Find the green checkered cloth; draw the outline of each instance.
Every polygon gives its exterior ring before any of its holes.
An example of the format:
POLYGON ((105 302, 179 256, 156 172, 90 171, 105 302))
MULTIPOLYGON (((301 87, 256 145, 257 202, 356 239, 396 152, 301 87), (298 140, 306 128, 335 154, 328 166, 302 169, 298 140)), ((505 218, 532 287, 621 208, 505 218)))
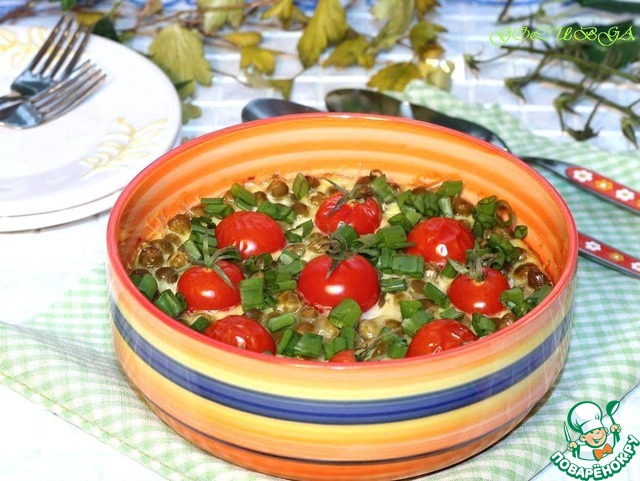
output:
MULTIPOLYGON (((160 421, 130 389, 118 366, 112 348, 107 317, 105 270, 98 266, 59 302, 29 322, 17 326, 0 322, 0 380, 7 386, 32 400, 170 480, 267 480, 273 478, 239 468, 205 454, 176 435, 160 421)), ((529 479, 546 466, 553 452, 566 448, 562 424, 570 408, 577 402, 590 400, 601 406, 614 399, 620 399, 640 382, 640 334, 638 308, 640 297, 640 282, 581 258, 579 264, 574 326, 567 364, 558 382, 545 399, 523 423, 501 442, 471 460, 429 477, 434 480, 462 479, 509 480, 529 479)), ((450 114, 479 122, 494 130, 519 154, 537 154, 579 163, 635 187, 640 186, 640 158, 637 153, 614 155, 574 141, 558 144, 533 135, 497 106, 486 109, 477 105, 468 105, 443 92, 413 84, 406 93, 406 97, 450 114)), ((639 255, 637 237, 640 232, 640 217, 596 199, 557 177, 543 173, 566 199, 581 230, 632 254, 639 255)))

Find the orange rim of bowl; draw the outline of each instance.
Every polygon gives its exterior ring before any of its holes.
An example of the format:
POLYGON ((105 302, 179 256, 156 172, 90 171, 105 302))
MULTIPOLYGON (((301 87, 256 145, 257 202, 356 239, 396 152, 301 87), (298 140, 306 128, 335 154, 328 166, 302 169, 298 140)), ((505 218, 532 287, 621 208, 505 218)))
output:
POLYGON ((122 280, 124 289, 138 302, 153 312, 158 320, 191 339, 203 343, 231 354, 277 364, 340 371, 347 369, 373 370, 390 369, 404 364, 423 363, 434 358, 442 359, 476 351, 484 348, 486 344, 500 341, 504 337, 525 329, 537 314, 556 301, 572 281, 577 266, 578 248, 577 227, 566 203, 555 188, 533 168, 512 154, 479 139, 445 127, 416 120, 380 115, 349 113, 309 113, 282 116, 233 125, 198 137, 187 142, 166 153, 150 164, 132 179, 119 196, 110 214, 107 227, 107 246, 108 260, 114 276, 122 280), (204 336, 169 316, 149 302, 145 296, 130 281, 118 254, 117 237, 119 221, 129 197, 145 180, 149 172, 155 170, 158 166, 171 161, 173 157, 211 138, 273 123, 327 118, 356 119, 400 123, 419 126, 427 125, 432 130, 441 131, 462 141, 490 149, 513 162, 529 173, 555 202, 568 228, 569 240, 568 261, 552 290, 538 306, 511 325, 495 333, 451 350, 443 351, 430 355, 399 359, 387 362, 333 363, 321 361, 295 359, 245 351, 204 336))

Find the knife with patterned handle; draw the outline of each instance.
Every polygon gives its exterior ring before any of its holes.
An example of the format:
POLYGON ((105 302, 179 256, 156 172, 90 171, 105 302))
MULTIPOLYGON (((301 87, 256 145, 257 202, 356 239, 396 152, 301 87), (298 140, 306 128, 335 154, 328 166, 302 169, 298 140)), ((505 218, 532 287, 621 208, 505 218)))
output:
POLYGON ((640 192, 628 187, 587 168, 561 161, 531 156, 523 156, 519 157, 526 162, 539 165, 560 175, 579 187, 601 198, 640 215, 640 192))
POLYGON ((640 279, 640 259, 593 238, 579 231, 578 236, 580 254, 598 263, 627 275, 640 279))

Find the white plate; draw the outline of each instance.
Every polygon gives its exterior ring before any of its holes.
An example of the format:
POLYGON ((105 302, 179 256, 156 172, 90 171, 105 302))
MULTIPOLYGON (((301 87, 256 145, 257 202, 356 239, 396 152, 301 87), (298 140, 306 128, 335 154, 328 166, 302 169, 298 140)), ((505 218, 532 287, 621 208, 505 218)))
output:
MULTIPOLYGON (((101 200, 120 190, 142 169, 174 146, 180 133, 181 125, 180 101, 172 84, 159 68, 140 54, 115 42, 92 35, 83 58, 89 58, 108 75, 98 91, 78 107, 58 119, 38 127, 21 131, 0 127, 0 216, 5 222, 9 216, 30 216, 82 206, 101 200)), ((0 27, 0 93, 8 92, 11 82, 20 73, 48 35, 48 28, 18 27, 0 27)), ((76 209, 78 216, 87 209, 76 209)))
POLYGON ((62 210, 30 215, 0 217, 0 232, 13 232, 37 229, 55 226, 86 218, 92 215, 111 209, 122 191, 118 191, 103 198, 95 200, 86 204, 71 207, 62 210))

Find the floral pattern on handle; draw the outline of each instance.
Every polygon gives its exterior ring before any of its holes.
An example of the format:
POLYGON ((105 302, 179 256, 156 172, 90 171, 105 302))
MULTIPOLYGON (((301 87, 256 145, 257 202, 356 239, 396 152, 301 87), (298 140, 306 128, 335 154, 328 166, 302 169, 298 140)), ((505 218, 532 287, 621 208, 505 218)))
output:
POLYGON ((583 167, 576 167, 572 166, 566 170, 566 174, 571 181, 602 196, 606 197, 615 202, 640 213, 640 193, 599 174, 583 167))
POLYGON ((635 277, 640 277, 640 259, 616 249, 609 245, 595 239, 583 233, 578 233, 579 248, 594 257, 597 257, 602 262, 619 270, 624 271, 635 277))

